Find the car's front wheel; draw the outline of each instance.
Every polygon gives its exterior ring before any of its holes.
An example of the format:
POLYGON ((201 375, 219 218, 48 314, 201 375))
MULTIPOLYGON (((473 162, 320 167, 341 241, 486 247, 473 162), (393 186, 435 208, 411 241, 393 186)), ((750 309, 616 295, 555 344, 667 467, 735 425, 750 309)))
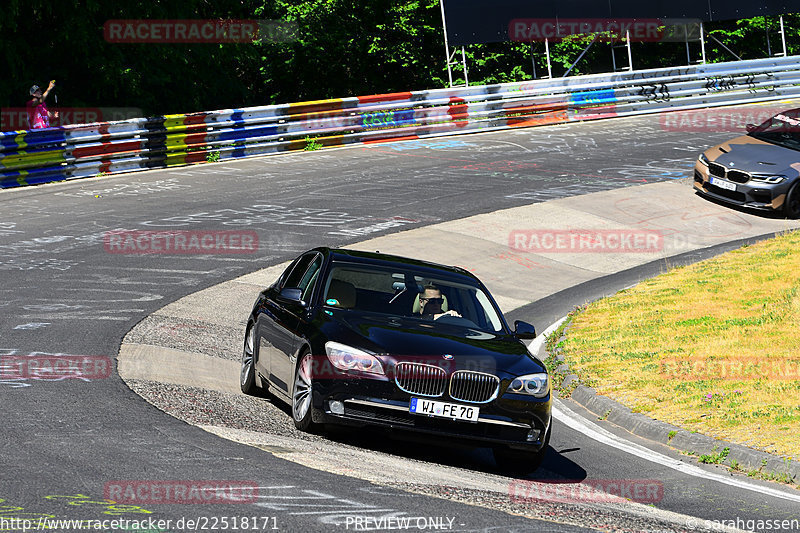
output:
POLYGON ((541 464, 546 454, 550 439, 552 423, 545 436, 544 444, 538 452, 532 452, 521 450, 512 449, 507 447, 498 447, 493 449, 493 453, 498 469, 504 472, 519 475, 523 475, 531 473, 537 470, 541 464))
POLYGON ((302 431, 311 432, 316 429, 316 425, 312 419, 312 394, 313 382, 312 377, 313 359, 311 353, 305 353, 301 358, 296 370, 292 395, 292 414, 295 426, 302 431))
POLYGON ((800 218, 800 181, 799 181, 793 185, 787 194, 784 205, 784 213, 787 218, 792 219, 800 218))
POLYGON ((255 328, 254 324, 250 324, 246 332, 241 365, 240 376, 240 387, 243 393, 250 395, 260 395, 261 389, 255 384, 255 369, 254 365, 255 359, 255 328))

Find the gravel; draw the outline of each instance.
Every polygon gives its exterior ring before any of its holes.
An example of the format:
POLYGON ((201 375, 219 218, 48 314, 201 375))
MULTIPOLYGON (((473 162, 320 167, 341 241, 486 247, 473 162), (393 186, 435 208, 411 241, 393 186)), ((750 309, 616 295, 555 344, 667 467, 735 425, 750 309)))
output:
POLYGON ((615 505, 582 505, 512 497, 511 494, 502 494, 497 492, 431 484, 425 485, 402 483, 385 483, 385 485, 408 491, 498 510, 535 519, 551 520, 563 523, 597 529, 606 532, 623 533, 664 533, 669 532, 692 533, 707 531, 704 527, 697 525, 678 525, 673 522, 644 514, 637 516, 631 514, 629 509, 615 509, 615 505))
POLYGON ((335 449, 334 456, 347 456, 361 465, 361 469, 348 474, 401 490, 437 497, 533 518, 549 520, 611 532, 694 532, 703 530, 683 526, 670 514, 648 507, 609 503, 581 503, 535 500, 517 496, 524 493, 524 480, 516 480, 498 474, 494 471, 490 453, 474 452, 434 445, 410 447, 407 441, 387 438, 385 433, 368 430, 351 431, 345 430, 326 436, 300 432, 294 427, 288 407, 267 397, 256 397, 144 380, 126 380, 130 388, 155 407, 190 424, 214 428, 214 433, 225 434, 217 428, 245 431, 251 438, 230 434, 229 438, 253 445, 298 463, 333 471, 339 468, 329 454, 335 449), (265 443, 251 442, 253 434, 261 434, 265 443), (463 486, 450 485, 454 477, 463 479, 463 486), (522 490, 512 491, 513 483, 522 483, 522 490), (492 487, 483 491, 475 486, 492 487), (280 445, 263 445, 271 441, 280 445), (315 459, 326 465, 314 464, 315 459))
POLYGON ((127 380, 126 382, 132 390, 154 406, 168 414, 194 425, 216 426, 267 433, 274 435, 285 436, 308 441, 321 439, 321 437, 300 431, 295 428, 288 410, 276 401, 277 405, 267 398, 240 395, 180 385, 141 380, 127 380))
POLYGON ((244 338, 244 326, 240 327, 223 326, 218 324, 185 318, 177 318, 169 316, 155 314, 147 317, 125 336, 124 342, 160 346, 188 352, 194 352, 220 358, 239 361, 244 338))

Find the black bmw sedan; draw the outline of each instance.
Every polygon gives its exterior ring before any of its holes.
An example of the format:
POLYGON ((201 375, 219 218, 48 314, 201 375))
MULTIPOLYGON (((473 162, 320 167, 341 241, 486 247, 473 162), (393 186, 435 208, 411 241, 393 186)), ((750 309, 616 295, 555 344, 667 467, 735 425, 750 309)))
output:
POLYGON ((296 427, 307 432, 325 425, 374 425, 458 439, 468 444, 492 447, 499 467, 520 472, 535 471, 544 456, 551 432, 551 398, 549 378, 544 364, 532 355, 522 341, 536 336, 532 325, 517 320, 512 331, 485 286, 465 269, 388 255, 339 249, 316 248, 295 259, 274 284, 260 293, 249 318, 244 343, 240 384, 244 393, 256 394, 262 389, 290 405, 296 427))

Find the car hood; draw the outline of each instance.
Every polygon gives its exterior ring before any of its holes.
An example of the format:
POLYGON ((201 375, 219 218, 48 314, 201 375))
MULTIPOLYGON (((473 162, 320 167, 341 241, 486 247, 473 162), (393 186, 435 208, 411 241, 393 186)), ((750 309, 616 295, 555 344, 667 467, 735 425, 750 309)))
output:
POLYGON ((333 321, 337 330, 336 337, 346 344, 371 351, 380 355, 384 362, 391 364, 404 361, 436 365, 453 369, 463 369, 488 372, 500 375, 519 375, 545 371, 543 364, 531 355, 524 344, 511 335, 496 335, 458 325, 383 315, 361 315, 350 313, 340 313, 333 321))
POLYGON ((741 136, 726 143, 716 146, 706 154, 709 160, 716 162, 729 168, 734 168, 745 172, 759 174, 780 174, 797 171, 792 169, 791 165, 800 162, 800 152, 756 139, 750 136, 741 136))

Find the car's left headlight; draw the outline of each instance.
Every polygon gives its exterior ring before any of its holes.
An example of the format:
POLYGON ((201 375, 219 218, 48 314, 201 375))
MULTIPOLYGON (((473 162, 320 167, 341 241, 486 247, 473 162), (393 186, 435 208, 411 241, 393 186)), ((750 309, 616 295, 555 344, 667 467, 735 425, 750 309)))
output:
POLYGON ((545 397, 549 392, 549 375, 545 373, 531 374, 525 375, 514 378, 507 389, 507 392, 530 395, 539 398, 545 397))
POLYGON ((709 161, 705 154, 701 153, 698 158, 698 161, 702 164, 706 166, 707 166, 709 165, 709 161))
POLYGON ((352 370, 383 375, 384 371, 381 362, 377 357, 362 350, 343 344, 336 342, 330 341, 325 344, 326 353, 329 360, 336 368, 346 371, 352 370))

